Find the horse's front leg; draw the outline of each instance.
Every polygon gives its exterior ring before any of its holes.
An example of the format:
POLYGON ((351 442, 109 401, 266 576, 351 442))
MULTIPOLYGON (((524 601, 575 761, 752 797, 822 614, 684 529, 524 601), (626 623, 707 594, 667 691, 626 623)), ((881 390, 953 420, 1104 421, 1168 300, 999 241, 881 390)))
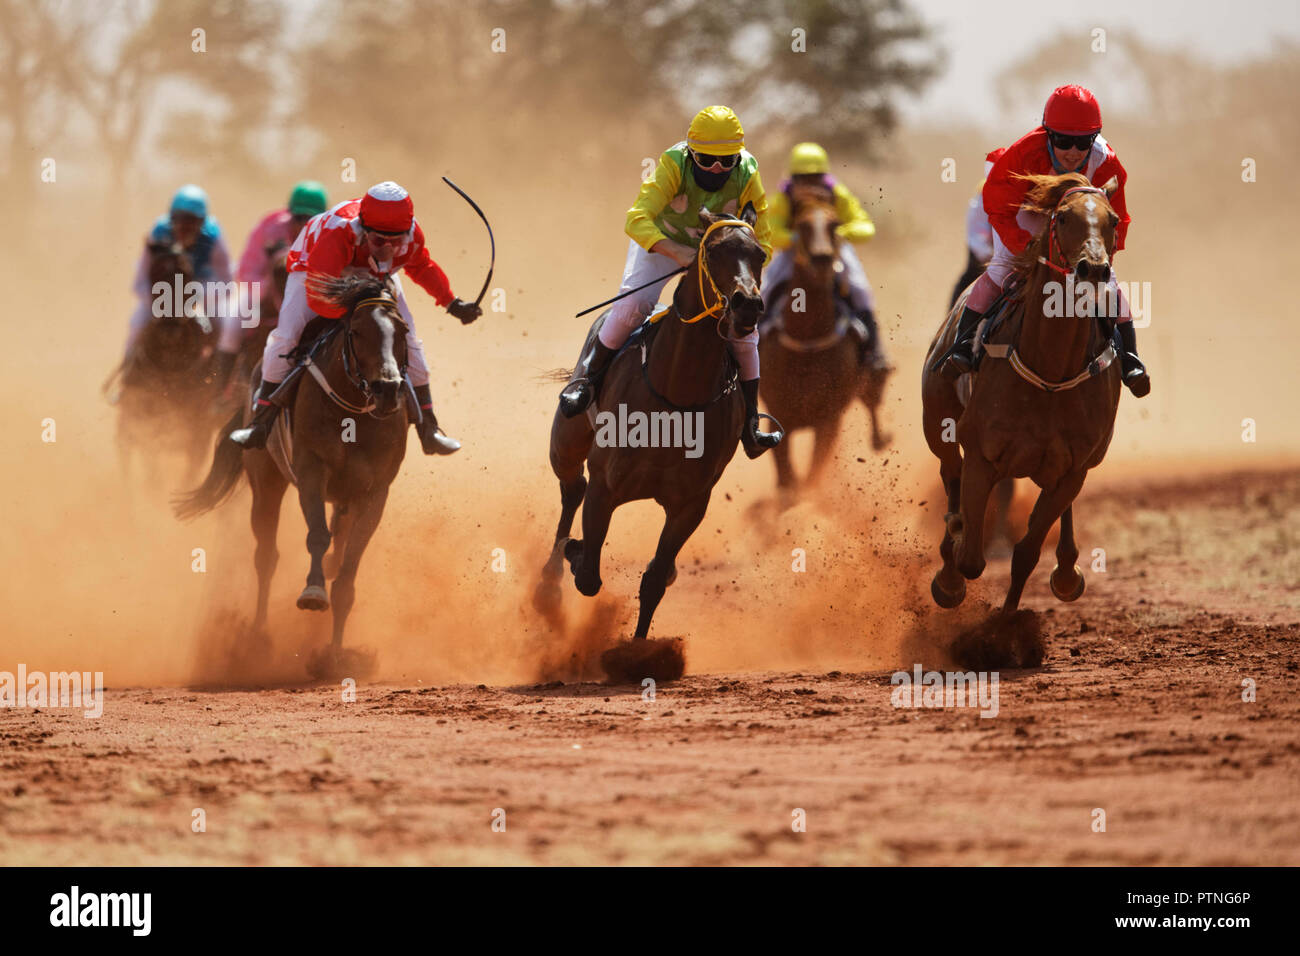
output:
POLYGON ((957 568, 964 577, 971 580, 977 579, 983 572, 986 564, 984 554, 984 523, 989 495, 998 478, 994 465, 969 448, 964 448, 960 486, 961 511, 955 521, 949 520, 949 531, 954 541, 954 552, 957 568))
MULTIPOLYGON (((1026 581, 1040 558, 1042 545, 1052 526, 1070 506, 1082 487, 1086 472, 1079 471, 1068 474, 1052 490, 1045 489, 1040 493, 1030 518, 1027 533, 1014 547, 1012 560, 1011 583, 1002 611, 1005 616, 1017 611, 1026 581)), ((1071 520, 1071 529, 1063 529, 1062 537, 1066 537, 1065 530, 1070 530, 1071 542, 1067 549, 1073 548, 1071 520)))
POLYGON ((642 575, 639 592, 639 611, 637 627, 634 637, 641 640, 647 637, 653 615, 664 594, 669 583, 676 575, 675 560, 682 547, 704 518, 710 498, 711 490, 674 510, 665 509, 666 519, 654 557, 642 575))
POLYGON ((581 542, 569 541, 565 549, 565 554, 570 560, 577 589, 586 596, 593 596, 599 592, 602 584, 599 571, 601 552, 613 510, 611 495, 604 481, 604 475, 592 475, 588 483, 582 505, 583 538, 581 542))
POLYGON ((329 600, 325 587, 325 577, 323 569, 323 559, 330 545, 331 537, 327 521, 324 496, 325 480, 325 465, 315 457, 304 454, 301 466, 296 459, 294 463, 299 479, 298 486, 300 504, 308 529, 306 542, 311 558, 311 564, 306 585, 296 602, 299 609, 324 610, 329 608, 329 600))
POLYGON ((810 469, 806 481, 809 487, 815 486, 819 481, 831 459, 838 441, 842 420, 839 415, 833 415, 814 428, 815 441, 810 469))
POLYGON ((1079 553, 1074 534, 1072 508, 1072 504, 1063 511, 1060 520, 1060 528, 1058 544, 1056 553, 1057 563, 1049 579, 1051 589, 1058 599, 1065 602, 1072 602, 1082 596, 1086 585, 1082 574, 1076 563, 1079 553))
POLYGON ((333 602, 333 620, 332 647, 336 652, 341 646, 344 628, 355 599, 355 581, 360 561, 371 538, 377 529, 383 514, 389 490, 387 485, 372 492, 370 496, 358 505, 354 503, 346 512, 351 516, 344 553, 331 589, 331 598, 333 602))

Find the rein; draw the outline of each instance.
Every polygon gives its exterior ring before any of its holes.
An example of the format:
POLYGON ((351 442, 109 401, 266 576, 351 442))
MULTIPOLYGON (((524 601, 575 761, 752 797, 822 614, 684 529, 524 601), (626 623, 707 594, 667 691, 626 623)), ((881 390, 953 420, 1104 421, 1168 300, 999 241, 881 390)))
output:
POLYGON ((1066 198, 1075 193, 1085 193, 1106 194, 1103 189, 1093 186, 1083 186, 1069 188, 1060 197, 1050 217, 1049 222, 1047 257, 1039 256, 1037 262, 1047 266, 1064 276, 1071 273, 1071 269, 1051 261, 1054 249, 1061 253, 1060 258, 1064 261, 1064 255, 1059 246, 1059 241, 1056 236, 1055 227, 1058 214, 1066 198))

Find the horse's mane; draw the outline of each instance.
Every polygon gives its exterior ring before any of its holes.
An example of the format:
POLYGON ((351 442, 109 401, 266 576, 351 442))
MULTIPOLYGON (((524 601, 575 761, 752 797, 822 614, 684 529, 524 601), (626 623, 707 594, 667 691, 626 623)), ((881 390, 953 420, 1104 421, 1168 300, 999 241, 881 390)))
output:
MULTIPOLYGON (((1065 193, 1072 188, 1087 187, 1092 184, 1083 174, 1071 172, 1060 175, 1042 174, 1017 174, 1014 178, 1030 183, 1029 188, 1020 208, 1028 212, 1049 216, 1056 209, 1065 193)), ((1044 227, 1013 260, 1013 272, 1022 280, 1016 298, 1023 298, 1028 289, 1028 280, 1037 267, 1039 256, 1047 257, 1043 247, 1047 240, 1048 227, 1044 227)))
POLYGON ((339 277, 332 277, 317 273, 310 273, 306 281, 306 286, 311 295, 337 307, 340 307, 350 312, 358 301, 368 298, 373 298, 392 295, 392 291, 387 279, 364 273, 339 277))

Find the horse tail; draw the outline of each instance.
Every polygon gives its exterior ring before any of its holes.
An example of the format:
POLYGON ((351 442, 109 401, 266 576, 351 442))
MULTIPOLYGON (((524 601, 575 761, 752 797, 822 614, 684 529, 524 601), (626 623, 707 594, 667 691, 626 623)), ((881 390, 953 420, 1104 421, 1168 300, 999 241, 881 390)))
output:
POLYGON ((205 513, 218 506, 233 493, 242 474, 243 448, 228 438, 231 433, 242 425, 243 412, 242 408, 236 410, 222 428, 216 440, 212 465, 206 478, 197 488, 174 497, 172 501, 174 515, 181 520, 189 520, 205 513))

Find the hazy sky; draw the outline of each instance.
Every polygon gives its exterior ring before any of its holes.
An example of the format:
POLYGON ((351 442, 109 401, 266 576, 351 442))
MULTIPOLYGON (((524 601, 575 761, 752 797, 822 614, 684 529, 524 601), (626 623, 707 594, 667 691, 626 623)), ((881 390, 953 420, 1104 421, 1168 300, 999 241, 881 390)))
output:
POLYGON ((1124 33, 1137 33, 1146 44, 1194 50, 1218 65, 1269 53, 1275 38, 1300 41, 1300 0, 1090 0, 1077 4, 1030 0, 908 0, 935 29, 936 35, 948 53, 948 68, 918 100, 902 102, 905 119, 929 123, 962 118, 990 124, 1000 118, 992 81, 997 72, 1021 53, 1062 32, 1078 30, 1081 43, 1088 44, 1093 27, 1105 28, 1109 43, 1121 43, 1124 33))

